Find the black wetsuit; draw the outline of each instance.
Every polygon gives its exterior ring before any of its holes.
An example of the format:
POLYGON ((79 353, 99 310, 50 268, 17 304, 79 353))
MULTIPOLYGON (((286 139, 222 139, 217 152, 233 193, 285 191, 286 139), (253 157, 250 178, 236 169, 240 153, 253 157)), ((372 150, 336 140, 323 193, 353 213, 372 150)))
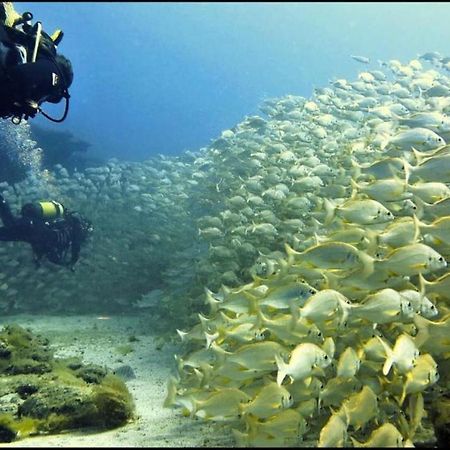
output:
POLYGON ((83 220, 79 214, 75 212, 66 212, 63 217, 51 220, 44 219, 39 217, 14 217, 8 204, 0 194, 0 216, 4 226, 0 228, 0 241, 21 241, 29 243, 32 247, 33 252, 35 257, 35 261, 38 265, 43 256, 53 263, 60 265, 73 267, 78 260, 80 252, 81 245, 85 238, 85 229, 83 220), (69 248, 71 251, 69 255, 69 248))

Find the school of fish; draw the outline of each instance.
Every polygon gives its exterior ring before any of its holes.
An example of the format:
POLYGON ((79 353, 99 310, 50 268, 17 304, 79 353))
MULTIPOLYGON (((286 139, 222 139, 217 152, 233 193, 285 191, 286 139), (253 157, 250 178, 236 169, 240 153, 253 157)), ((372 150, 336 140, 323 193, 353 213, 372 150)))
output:
POLYGON ((315 89, 312 99, 291 96, 265 101, 261 108, 267 119, 252 115, 217 139, 194 161, 199 179, 215 179, 216 202, 211 201, 211 212, 198 220, 200 237, 209 243, 208 256, 200 268, 214 271, 204 288, 204 308, 198 313, 197 324, 187 330, 178 329, 184 352, 175 356, 176 368, 168 383, 165 406, 180 408, 184 415, 227 425, 233 434, 237 446, 303 446, 333 447, 414 446, 426 424, 427 407, 449 387, 450 324, 449 319, 450 283, 450 144, 450 84, 448 59, 432 51, 404 64, 394 59, 370 71, 368 58, 351 56, 367 67, 354 82, 335 78, 328 87, 315 89))

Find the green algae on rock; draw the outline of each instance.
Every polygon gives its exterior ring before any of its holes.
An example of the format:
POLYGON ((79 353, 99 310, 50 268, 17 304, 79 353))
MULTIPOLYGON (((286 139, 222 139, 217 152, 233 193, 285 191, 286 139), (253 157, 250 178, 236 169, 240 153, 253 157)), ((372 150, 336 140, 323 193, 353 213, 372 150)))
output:
POLYGON ((121 426, 134 418, 134 402, 124 382, 106 368, 93 364, 84 364, 77 358, 55 359, 48 340, 17 325, 7 325, 0 333, 0 442, 9 442, 28 436, 44 433, 53 433, 85 427, 100 428, 113 428, 121 426))

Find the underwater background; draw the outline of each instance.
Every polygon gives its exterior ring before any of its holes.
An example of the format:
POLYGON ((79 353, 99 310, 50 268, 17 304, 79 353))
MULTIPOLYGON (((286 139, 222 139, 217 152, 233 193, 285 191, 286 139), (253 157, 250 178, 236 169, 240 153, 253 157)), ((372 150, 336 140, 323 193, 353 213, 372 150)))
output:
MULTIPOLYGON (((201 2, 20 2, 20 11, 31 11, 47 30, 63 29, 65 36, 58 49, 72 61, 74 69, 70 115, 64 123, 56 127, 43 118, 38 118, 34 123, 53 129, 66 129, 91 144, 89 154, 135 161, 160 153, 173 155, 205 146, 223 130, 231 127, 247 115, 256 113, 263 99, 290 94, 309 96, 314 87, 324 87, 332 77, 350 79, 359 68, 359 63, 349 58, 350 54, 369 56, 375 65, 377 60, 407 59, 432 50, 448 55, 450 34, 447 26, 450 8, 445 2, 221 2, 215 3, 201 2)), ((49 111, 62 112, 62 104, 46 106, 49 111)))
MULTIPOLYGON (((31 11, 49 33, 60 27, 66 35, 57 49, 72 61, 74 72, 69 115, 63 125, 49 123, 43 116, 17 126, 5 121, 0 124, 0 190, 15 212, 26 202, 54 198, 87 216, 94 223, 94 235, 83 248, 75 273, 48 263, 36 270, 27 244, 1 243, 0 313, 4 319, 17 314, 71 315, 89 314, 100 319, 130 314, 143 319, 138 325, 176 348, 163 407, 178 409, 182 415, 220 425, 237 446, 297 445, 344 446, 395 444, 401 446, 435 439, 430 420, 447 426, 447 415, 426 409, 436 403, 448 412, 449 298, 448 291, 450 170, 448 142, 450 138, 450 56, 449 5, 441 3, 15 3, 18 12, 31 11)), ((53 117, 62 113, 62 105, 43 105, 53 117)))

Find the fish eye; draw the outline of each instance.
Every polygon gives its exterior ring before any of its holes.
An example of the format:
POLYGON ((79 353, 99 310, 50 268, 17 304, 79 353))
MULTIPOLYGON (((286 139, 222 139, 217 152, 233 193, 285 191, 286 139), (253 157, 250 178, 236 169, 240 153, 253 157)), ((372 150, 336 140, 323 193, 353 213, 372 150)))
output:
POLYGON ((443 262, 444 260, 443 256, 442 258, 441 256, 439 259, 440 262, 443 262))
POLYGON ((326 361, 328 359, 328 355, 325 355, 324 358, 326 361))

